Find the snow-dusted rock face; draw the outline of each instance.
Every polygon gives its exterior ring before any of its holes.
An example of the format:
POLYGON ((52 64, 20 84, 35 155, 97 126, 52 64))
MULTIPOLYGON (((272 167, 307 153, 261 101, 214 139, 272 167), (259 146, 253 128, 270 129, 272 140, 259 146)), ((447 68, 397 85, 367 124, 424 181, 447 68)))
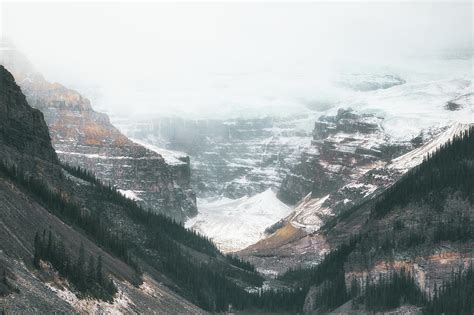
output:
POLYGON ((319 198, 341 187, 387 160, 413 148, 412 142, 388 144, 389 138, 381 126, 383 118, 370 114, 359 114, 350 109, 339 109, 336 115, 321 116, 316 123, 313 132, 312 146, 302 154, 300 161, 292 170, 283 181, 278 196, 289 203, 296 203, 309 193, 314 198, 319 198))
POLYGON ((310 146, 311 140, 311 126, 316 115, 303 114, 299 116, 273 118, 234 119, 222 120, 187 120, 176 118, 160 118, 139 122, 125 119, 113 118, 114 122, 126 135, 143 143, 175 150, 183 151, 191 157, 192 187, 201 198, 214 197, 219 196, 236 199, 246 196, 251 196, 265 191, 269 188, 277 188, 292 166, 296 163, 304 149, 310 146))
MULTIPOLYGON (((325 162, 323 167, 315 169, 320 172, 313 176, 319 178, 326 175, 326 181, 336 178, 340 180, 330 189, 326 190, 324 186, 314 186, 302 200, 296 205, 292 215, 285 219, 295 227, 300 228, 310 233, 318 230, 324 223, 344 210, 360 203, 367 198, 371 198, 378 192, 382 191, 399 179, 407 171, 420 164, 427 155, 433 152, 445 143, 468 128, 469 124, 456 123, 449 127, 438 130, 435 134, 430 135, 430 140, 418 140, 425 143, 420 145, 414 141, 389 145, 389 142, 379 142, 379 146, 372 148, 374 153, 370 154, 369 148, 358 147, 354 152, 361 150, 363 157, 358 163, 357 155, 346 157, 347 151, 343 151, 344 155, 337 157, 337 161, 348 161, 361 164, 346 165, 335 165, 335 161, 325 162), (402 154, 399 152, 407 152, 402 154)), ((321 154, 314 157, 313 163, 321 163, 321 154)), ((370 141, 371 144, 378 144, 375 139, 370 141)), ((315 179, 314 183, 318 183, 315 179)))
POLYGON ((73 165, 78 165, 92 172, 105 183, 109 183, 124 191, 130 192, 145 206, 173 217, 179 220, 195 215, 197 211, 195 194, 190 186, 190 171, 189 158, 182 155, 174 159, 169 158, 170 154, 162 155, 161 151, 146 148, 141 145, 130 140, 111 124, 107 115, 94 111, 89 100, 81 96, 78 92, 69 89, 57 83, 51 83, 45 80, 34 68, 17 50, 4 48, 1 52, 0 61, 12 72, 26 97, 29 104, 41 111, 48 126, 53 146, 57 153, 60 160, 73 165))

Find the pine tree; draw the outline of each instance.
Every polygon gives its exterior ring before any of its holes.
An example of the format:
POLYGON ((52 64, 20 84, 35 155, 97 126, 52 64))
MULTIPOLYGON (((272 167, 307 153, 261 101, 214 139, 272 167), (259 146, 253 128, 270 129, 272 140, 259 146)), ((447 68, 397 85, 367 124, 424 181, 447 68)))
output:
POLYGON ((103 283, 103 279, 102 262, 102 257, 103 256, 99 255, 97 263, 96 274, 96 281, 100 284, 102 285, 103 283))
POLYGON ((94 282, 95 282, 96 273, 95 264, 95 260, 93 256, 91 255, 90 254, 87 270, 87 284, 91 284, 94 282))
POLYGON ((34 256, 33 263, 36 268, 40 267, 39 266, 40 259, 41 253, 41 247, 40 238, 38 232, 35 233, 34 244, 34 256))
POLYGON ((85 278, 86 274, 85 269, 85 254, 84 245, 81 241, 80 249, 79 250, 79 254, 76 265, 76 273, 79 285, 81 289, 85 287, 85 278))

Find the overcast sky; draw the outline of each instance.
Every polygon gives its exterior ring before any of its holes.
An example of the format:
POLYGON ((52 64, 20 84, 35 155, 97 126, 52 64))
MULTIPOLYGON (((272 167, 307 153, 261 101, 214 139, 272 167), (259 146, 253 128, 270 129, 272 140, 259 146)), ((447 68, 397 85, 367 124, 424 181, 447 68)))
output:
POLYGON ((245 109, 263 107, 276 109, 290 105, 296 108, 306 100, 325 90, 334 75, 340 71, 341 65, 387 65, 416 56, 430 55, 441 50, 472 48, 472 1, 456 3, 429 2, 415 3, 301 3, 297 4, 247 3, 141 3, 66 4, 54 3, 2 3, 2 34, 12 40, 49 80, 76 87, 99 86, 102 95, 95 106, 119 111, 162 112, 184 111, 194 115, 228 107, 245 109))

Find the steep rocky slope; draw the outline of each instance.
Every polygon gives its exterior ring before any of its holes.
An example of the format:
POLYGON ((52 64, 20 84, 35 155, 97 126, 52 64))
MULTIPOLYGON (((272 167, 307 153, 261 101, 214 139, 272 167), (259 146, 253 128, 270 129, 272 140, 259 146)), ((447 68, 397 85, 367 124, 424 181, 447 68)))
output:
POLYGON ((77 92, 69 89, 59 84, 47 82, 18 51, 10 46, 0 48, 0 61, 7 69, 13 73, 31 105, 42 112, 49 129, 53 145, 61 161, 93 171, 100 179, 115 186, 123 191, 125 195, 132 196, 146 206, 171 216, 179 220, 195 215, 197 211, 195 195, 190 186, 190 172, 189 157, 181 156, 177 159, 168 159, 158 152, 146 148, 130 140, 111 124, 109 118, 104 114, 94 111, 89 100, 83 97, 77 92))
POLYGON ((296 203, 309 193, 314 198, 319 198, 347 184, 352 180, 358 178, 368 171, 413 148, 413 142, 402 143, 390 143, 390 137, 384 131, 381 125, 383 118, 372 114, 360 114, 350 109, 341 109, 334 115, 326 115, 321 117, 316 121, 313 131, 313 137, 310 148, 303 152, 300 161, 284 179, 279 191, 280 198, 291 203, 296 203))
MULTIPOLYGON (((322 167, 317 175, 322 176, 328 174, 328 180, 335 178, 340 180, 339 185, 330 190, 321 192, 320 188, 316 185, 314 191, 310 191, 295 207, 292 214, 277 224, 274 229, 269 230, 269 235, 264 239, 240 252, 241 255, 247 258, 263 270, 274 272, 281 272, 292 266, 304 265, 309 266, 317 264, 326 253, 334 249, 334 243, 317 231, 326 224, 338 218, 348 210, 370 201, 399 179, 406 172, 422 162, 424 158, 450 139, 468 128, 469 124, 457 124, 442 131, 431 140, 421 146, 393 159, 363 154, 363 161, 369 161, 365 170, 360 164, 358 168, 349 167, 344 173, 344 166, 340 166, 335 174, 328 172, 322 167)), ((365 219, 362 215, 353 222, 355 231, 363 225, 365 219)), ((356 163, 355 153, 345 153, 341 156, 350 155, 352 163, 356 163)), ((344 238, 348 234, 334 234, 334 238, 344 238)), ((330 146, 330 150, 334 150, 334 147, 330 146)), ((378 143, 374 141, 367 144, 378 143)), ((402 146, 397 145, 397 150, 402 146)), ((389 148, 389 152, 394 152, 389 148)))
MULTIPOLYGON (((62 170, 50 141, 48 129, 40 111, 30 107, 20 89, 15 83, 13 76, 0 65, 0 115, 1 119, 0 148, 1 164, 16 168, 13 174, 2 168, 0 178, 0 238, 0 268, 4 274, 0 299, 0 309, 8 313, 71 312, 145 312, 157 311, 167 313, 185 313, 194 314, 202 311, 146 274, 140 286, 138 281, 136 271, 104 247, 100 247, 75 224, 66 224, 47 207, 47 202, 41 201, 34 189, 34 181, 29 180, 27 185, 15 180, 20 173, 35 179, 53 191, 60 192, 64 199, 84 203, 87 199, 91 203, 103 207, 97 199, 93 199, 95 188, 62 170), (87 254, 102 255, 104 269, 112 276, 119 290, 117 297, 112 303, 100 302, 96 300, 79 300, 66 283, 59 281, 58 275, 44 270, 35 270, 32 265, 33 259, 35 232, 39 232, 46 228, 61 236, 66 247, 76 250, 81 242, 87 254), (81 190, 83 195, 77 194, 77 189, 81 190)), ((83 203, 82 211, 86 213, 98 210, 83 203)))

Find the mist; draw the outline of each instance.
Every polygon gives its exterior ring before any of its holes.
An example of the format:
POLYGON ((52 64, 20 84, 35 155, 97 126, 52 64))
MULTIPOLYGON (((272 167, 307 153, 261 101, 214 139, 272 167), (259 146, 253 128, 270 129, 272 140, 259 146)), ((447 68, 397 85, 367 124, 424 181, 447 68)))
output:
POLYGON ((174 115, 197 117, 295 113, 308 110, 308 104, 331 103, 348 97, 349 92, 334 85, 341 74, 373 72, 394 73, 409 81, 421 75, 434 78, 467 74, 472 71, 472 2, 446 3, 441 2, 397 3, 223 3, 101 3, 6 3, 2 4, 2 36, 10 39, 30 60, 47 79, 76 89, 92 99, 94 108, 120 114, 153 115, 174 115), (471 55, 467 61, 448 66, 439 58, 458 51, 469 51, 471 55))

